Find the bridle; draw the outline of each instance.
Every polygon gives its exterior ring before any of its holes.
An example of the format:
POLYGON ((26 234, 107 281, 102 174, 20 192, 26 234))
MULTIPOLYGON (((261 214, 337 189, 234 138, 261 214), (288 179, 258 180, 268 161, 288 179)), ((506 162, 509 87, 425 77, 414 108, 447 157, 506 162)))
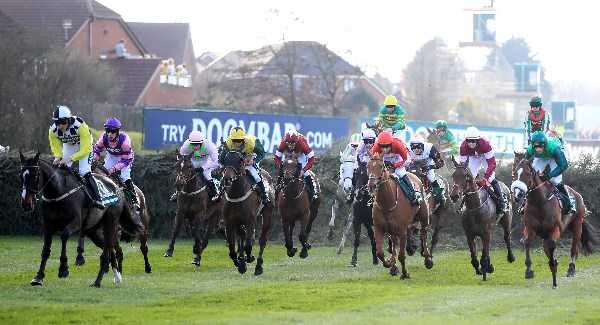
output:
MULTIPOLYGON (((377 200, 377 194, 381 186, 391 181, 388 170, 386 168, 383 158, 379 157, 375 158, 376 157, 371 157, 369 164, 372 162, 381 162, 381 177, 376 177, 371 174, 369 176, 369 183, 367 183, 368 186, 372 179, 376 181, 375 190, 371 193, 374 198, 374 204, 383 209, 383 207, 377 200)), ((385 212, 391 212, 397 207, 398 203, 398 186, 396 186, 395 201, 393 206, 388 209, 384 209, 385 212)))
POLYGON ((299 171, 293 171, 290 169, 284 167, 290 163, 286 163, 280 167, 283 169, 283 178, 281 181, 281 194, 283 198, 287 198, 285 193, 287 188, 294 183, 301 182, 302 186, 298 191, 298 193, 290 198, 294 200, 299 198, 304 192, 306 185, 301 177, 295 175, 299 171), (285 177, 290 175, 292 177, 285 177))

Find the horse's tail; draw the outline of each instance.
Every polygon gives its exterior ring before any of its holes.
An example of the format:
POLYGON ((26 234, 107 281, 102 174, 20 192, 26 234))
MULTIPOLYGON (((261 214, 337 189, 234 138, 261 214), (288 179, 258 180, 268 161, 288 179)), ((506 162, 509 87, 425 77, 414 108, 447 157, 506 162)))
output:
POLYGON ((597 230, 587 218, 584 218, 582 225, 582 231, 581 242, 583 251, 585 255, 589 255, 593 252, 594 246, 598 246, 600 242, 600 235, 597 230))

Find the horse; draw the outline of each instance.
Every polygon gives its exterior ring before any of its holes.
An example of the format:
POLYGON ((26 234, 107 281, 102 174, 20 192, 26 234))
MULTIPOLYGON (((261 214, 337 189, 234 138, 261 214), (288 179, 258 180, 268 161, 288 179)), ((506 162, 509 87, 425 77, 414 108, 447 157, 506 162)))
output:
MULTIPOLYGON (((258 194, 249 179, 244 166, 245 160, 242 154, 236 151, 230 151, 225 154, 223 166, 223 174, 221 183, 226 201, 223 208, 223 214, 226 230, 226 235, 229 251, 229 256, 237 268, 239 273, 244 274, 247 269, 246 263, 252 263, 255 259, 252 252, 258 216, 262 217, 262 226, 259 241, 259 254, 254 274, 259 275, 263 273, 263 255, 267 240, 267 235, 271 225, 273 207, 270 203, 265 205, 260 199, 258 194), (235 250, 236 232, 239 237, 237 255, 235 250)), ((274 196, 270 176, 265 172, 260 170, 263 181, 268 194, 272 201, 274 196)))
MULTIPOLYGON (((430 210, 430 221, 433 231, 431 238, 431 243, 430 250, 432 253, 438 242, 439 232, 442 227, 441 220, 443 216, 448 214, 448 205, 442 203, 437 200, 432 192, 432 188, 428 178, 427 177, 427 173, 422 170, 427 164, 426 160, 413 162, 409 167, 408 171, 417 176, 421 181, 425 190, 425 200, 430 210)), ((450 190, 448 182, 444 178, 437 174, 436 175, 436 179, 441 188, 444 190, 442 194, 444 197, 446 202, 449 202, 449 196, 450 190)))
POLYGON ((367 233, 371 243, 372 259, 373 257, 372 264, 377 265, 379 261, 377 257, 375 240, 373 228, 372 207, 373 203, 373 199, 369 192, 368 187, 369 176, 367 169, 367 164, 361 162, 356 170, 353 187, 354 187, 354 201, 352 205, 353 213, 353 219, 352 221, 354 233, 354 249, 350 265, 356 267, 358 259, 357 257, 357 253, 360 242, 361 226, 362 224, 367 229, 367 233))
MULTIPOLYGON (((512 264, 515 259, 512 251, 511 242, 512 206, 511 202, 507 202, 508 208, 504 216, 497 220, 496 215, 496 206, 491 197, 490 193, 484 188, 478 188, 475 182, 475 178, 468 167, 468 158, 466 163, 457 163, 452 156, 454 169, 452 176, 454 184, 450 197, 455 204, 462 195, 462 202, 460 208, 464 203, 465 209, 462 213, 462 224, 467 240, 471 257, 471 263, 477 275, 482 275, 483 281, 487 281, 487 273, 494 273, 494 268, 490 258, 490 250, 492 235, 492 227, 494 223, 498 223, 503 227, 504 239, 507 249, 507 261, 512 264), (475 241, 475 237, 480 237, 482 241, 482 253, 480 262, 477 259, 477 249, 475 241)), ((508 189, 505 184, 500 183, 503 192, 509 194, 508 189)))
MULTIPOLYGON (((340 175, 340 181, 337 185, 337 189, 333 204, 331 208, 331 217, 329 223, 329 229, 327 237, 329 240, 333 239, 334 233, 336 215, 338 210, 342 207, 350 205, 353 200, 353 186, 352 182, 356 161, 356 157, 349 156, 345 157, 340 152, 340 175)), ((345 240, 346 230, 344 230, 342 240, 342 242, 345 240)), ((340 246, 339 254, 343 248, 343 243, 340 246)), ((347 221, 350 222, 350 214, 347 221)))
POLYGON ((194 169, 192 164, 191 155, 182 155, 178 154, 177 157, 176 169, 177 173, 176 179, 177 195, 177 208, 171 240, 167 249, 164 254, 164 258, 173 256, 175 242, 184 221, 190 226, 194 240, 193 252, 194 256, 192 264, 199 267, 201 263, 202 254, 208 243, 208 237, 214 230, 219 219, 223 206, 222 200, 210 203, 207 191, 207 185, 203 178, 201 170, 194 169))
POLYGON ((596 230, 585 217, 587 209, 581 195, 573 189, 565 185, 568 192, 576 199, 576 211, 574 217, 567 220, 562 220, 560 203, 555 187, 547 180, 542 180, 532 165, 532 160, 522 159, 513 170, 511 189, 518 203, 525 199, 523 219, 525 226, 524 230, 525 262, 526 267, 525 278, 530 280, 535 276, 531 266, 530 250, 532 241, 538 236, 542 238, 544 251, 548 259, 548 264, 552 274, 552 287, 557 288, 557 280, 556 276, 558 263, 554 255, 556 247, 556 242, 560 237, 561 233, 568 229, 573 233, 572 238, 569 264, 567 273, 567 277, 573 277, 576 273, 575 263, 579 253, 579 243, 581 243, 584 253, 589 254, 593 252, 594 245, 598 245, 599 239, 596 230))
MULTIPOLYGON (((152 268, 148 258, 148 248, 147 244, 149 236, 149 225, 150 217, 147 206, 145 196, 139 187, 134 184, 134 186, 139 202, 139 211, 131 204, 129 199, 126 200, 127 204, 126 206, 131 212, 132 216, 137 222, 143 226, 143 230, 136 235, 140 243, 140 250, 142 253, 144 259, 145 273, 152 273, 152 268)), ((112 174, 103 166, 94 162, 92 165, 93 171, 108 177, 122 189, 125 187, 118 174, 112 174)), ((80 260, 84 251, 84 237, 80 234, 77 250, 78 253, 76 261, 76 265, 82 265, 84 261, 80 260), (77 264, 78 262, 82 264, 77 264)), ((117 256, 119 272, 122 272, 122 266, 123 254, 118 241, 115 241, 115 247, 117 256)), ((124 234, 123 238, 129 238, 130 234, 124 234)), ((128 195, 124 192, 125 196, 128 195)))
MULTIPOLYGON (((311 245, 308 240, 312 225, 317 216, 320 203, 320 199, 311 202, 305 182, 301 173, 301 167, 297 160, 297 156, 293 154, 283 160, 280 173, 283 177, 280 183, 280 189, 277 204, 282 223, 283 230, 285 238, 285 245, 288 257, 294 257, 297 251, 293 244, 293 232, 296 222, 300 223, 299 239, 302 245, 302 249, 299 255, 300 258, 307 258, 311 245)), ((319 192, 318 181, 313 173, 316 185, 314 190, 319 192)))
POLYGON ((120 219, 125 231, 135 233, 139 230, 133 222, 126 222, 131 219, 129 210, 125 208, 124 195, 117 185, 107 177, 100 175, 94 175, 100 189, 107 190, 116 194, 111 206, 101 210, 96 208, 87 208, 88 199, 83 185, 71 170, 63 168, 59 169, 54 168, 51 163, 39 159, 39 152, 32 158, 27 158, 20 152, 21 170, 20 174, 22 189, 21 193, 22 207, 25 211, 32 211, 35 207, 36 201, 35 196, 41 193, 42 227, 44 242, 42 250, 40 267, 37 273, 30 283, 33 286, 43 285, 46 263, 50 255, 53 234, 60 231, 62 245, 59 270, 59 277, 63 278, 68 276, 68 262, 66 252, 66 245, 69 235, 68 229, 79 228, 82 233, 90 238, 102 251, 99 270, 96 279, 92 285, 100 288, 103 276, 109 269, 109 262, 112 266, 115 282, 120 283, 122 279, 121 274, 117 267, 114 246, 116 240, 117 224, 120 219))
MULTIPOLYGON (((406 246, 409 226, 416 220, 428 220, 428 208, 426 202, 414 207, 407 199, 391 172, 387 170, 381 154, 374 154, 367 165, 369 179, 368 184, 369 192, 374 198, 372 211, 376 249, 376 255, 385 268, 390 268, 390 274, 394 276, 398 275, 399 271, 396 265, 396 253, 401 264, 402 270, 401 279, 411 278, 406 269, 406 246), (383 240, 386 233, 390 236, 391 248, 391 255, 389 260, 384 259, 383 240)), ((426 243, 427 227, 421 227, 421 246, 425 266, 429 269, 433 267, 433 260, 426 243)), ((408 173, 408 176, 414 185, 417 191, 422 191, 422 184, 415 175, 408 173)))

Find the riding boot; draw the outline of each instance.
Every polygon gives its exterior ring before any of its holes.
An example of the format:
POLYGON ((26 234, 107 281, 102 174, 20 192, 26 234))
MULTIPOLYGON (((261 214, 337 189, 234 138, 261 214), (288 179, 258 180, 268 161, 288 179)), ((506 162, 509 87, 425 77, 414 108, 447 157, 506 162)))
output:
POLYGON ((125 181, 125 191, 127 191, 131 203, 139 212, 140 206, 139 202, 135 188, 131 179, 129 179, 125 181))
POLYGON ((431 183, 432 189, 432 191, 437 202, 442 205, 445 203, 445 198, 443 194, 443 189, 439 184, 438 180, 436 179, 435 181, 431 183))
POLYGON ((87 189, 87 191, 89 195, 92 207, 94 207, 100 209, 104 209, 105 207, 101 202, 99 193, 96 182, 95 181, 92 176, 91 172, 84 175, 85 185, 87 189))
POLYGON ((270 203, 270 200, 268 195, 266 191, 265 185, 263 180, 262 180, 257 183, 256 182, 257 187, 259 190, 259 194, 261 199, 263 203, 264 204, 266 205, 270 203))
POLYGON ((415 190, 407 174, 405 174, 400 180, 401 186, 405 194, 412 205, 418 205, 422 202, 418 199, 416 195, 415 190))
POLYGON ((491 183, 494 193, 498 199, 498 205, 496 210, 496 214, 501 215, 505 214, 506 212, 506 201, 501 189, 499 182, 495 179, 491 182, 491 183))
POLYGON ((556 187, 560 193, 559 197, 560 197, 563 204, 563 209, 562 214, 564 215, 568 215, 576 212, 575 208, 572 203, 569 196, 567 191, 563 183, 561 183, 556 185, 556 187))
POLYGON ((209 180, 207 180, 207 182, 208 188, 207 186, 208 195, 211 201, 214 202, 218 200, 220 196, 219 190, 213 178, 209 180))
POLYGON ((318 194, 316 191, 314 182, 311 176, 312 175, 308 175, 304 176, 304 181, 307 186, 309 195, 311 201, 316 201, 314 200, 318 199, 318 194))

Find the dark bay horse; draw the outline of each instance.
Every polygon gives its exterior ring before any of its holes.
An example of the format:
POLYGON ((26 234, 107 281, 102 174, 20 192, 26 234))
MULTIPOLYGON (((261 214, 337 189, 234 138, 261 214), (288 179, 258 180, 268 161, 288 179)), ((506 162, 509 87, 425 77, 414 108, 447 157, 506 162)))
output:
MULTIPOLYGON (((406 269, 406 246, 409 226, 416 220, 428 220, 428 209, 425 203, 418 206, 412 206, 392 174, 386 167, 381 155, 375 154, 371 158, 367 166, 369 178, 369 192, 374 196, 373 211, 373 219, 376 248, 376 255, 385 267, 390 269, 390 274, 394 276, 400 273, 396 264, 396 256, 398 256, 402 269, 401 279, 411 278, 406 269), (391 237, 391 255, 389 260, 385 260, 383 245, 383 241, 386 234, 391 237)), ((427 227, 422 227, 421 234, 422 256, 424 256, 424 264, 429 270, 433 265, 433 261, 427 245, 427 227)), ((408 173, 409 178, 415 186, 415 191, 422 191, 422 184, 415 175, 408 173)))
MULTIPOLYGON (((39 152, 34 158, 25 158, 21 153, 20 158, 21 162, 22 206, 26 212, 34 209, 37 194, 41 194, 42 200, 42 228, 44 240, 39 270, 30 285, 42 285, 45 274, 46 263, 50 255, 53 234, 60 231, 62 244, 59 272, 59 277, 68 277, 68 264, 66 252, 66 248, 69 232, 65 230, 76 225, 84 235, 89 237, 102 251, 100 258, 100 267, 95 281, 91 286, 100 287, 103 276, 109 269, 109 264, 112 264, 116 283, 121 282, 121 275, 116 265, 115 246, 118 220, 131 220, 129 210, 125 208, 124 195, 117 185, 107 177, 100 175, 93 175, 99 182, 99 187, 118 194, 118 199, 115 204, 102 210, 87 207, 88 198, 84 191, 84 187, 71 170, 54 168, 51 163, 39 159, 39 152)), ((133 233, 139 231, 131 222, 121 222, 126 231, 133 233)))
MULTIPOLYGON (((503 227, 504 239, 507 249, 507 260, 510 264, 515 261, 511 246, 512 203, 507 201, 508 207, 506 214, 498 221, 496 218, 496 206, 489 193, 485 188, 480 188, 476 185, 475 178, 468 167, 468 161, 463 164, 459 164, 452 158, 455 169, 452 175, 454 184, 451 195, 452 201, 456 203, 461 197, 465 208, 462 214, 462 224, 467 240, 471 256, 471 263, 477 275, 482 275, 485 282, 487 279, 487 274, 495 271, 490 259, 490 254, 492 235, 492 228, 495 223, 499 223, 503 227), (482 241, 482 253, 480 262, 477 259, 477 250, 475 238, 480 237, 482 241)), ((509 191, 505 184, 501 183, 502 191, 509 195, 509 191)))
POLYGON ((530 250, 532 241, 537 236, 542 237, 544 251, 548 259, 548 264, 552 274, 553 288, 557 288, 557 280, 556 276, 558 263, 554 255, 556 247, 556 243, 562 232, 568 229, 573 233, 572 237, 570 261, 567 273, 568 278, 574 276, 576 272, 575 263, 578 256, 580 242, 585 253, 592 253, 594 245, 598 245, 599 239, 596 230, 585 217, 586 213, 586 207, 581 195, 571 188, 565 185, 569 193, 576 198, 576 213, 570 220, 561 220, 561 209, 554 185, 548 181, 542 180, 531 164, 531 160, 523 159, 514 167, 512 190, 515 197, 519 203, 526 198, 523 219, 525 227, 524 232, 524 244, 526 253, 525 262, 526 267, 525 278, 530 279, 534 277, 534 272, 531 268, 530 250))
POLYGON ((376 247, 373 229, 373 220, 372 216, 373 204, 373 198, 369 192, 368 185, 369 177, 366 163, 359 163, 354 176, 354 182, 353 186, 355 195, 354 196, 354 201, 352 205, 353 211, 354 248, 350 266, 356 266, 358 261, 357 254, 360 243, 361 225, 364 225, 371 243, 371 248, 373 260, 372 261, 374 265, 378 264, 378 259, 376 253, 376 247))
MULTIPOLYGON (((246 263, 252 263, 255 259, 252 253, 258 217, 262 217, 262 226, 259 241, 259 254, 254 274, 259 275, 263 273, 263 255, 267 240, 267 235, 271 225, 273 207, 271 203, 263 205, 256 190, 249 179, 251 176, 246 174, 244 163, 244 158, 241 153, 234 151, 229 151, 224 158, 223 174, 221 186, 223 187, 225 199, 223 214, 226 230, 226 237, 229 249, 229 256, 241 274, 245 273, 247 269, 246 263), (237 254, 235 249, 236 234, 238 247, 237 254)), ((274 194, 270 177, 266 172, 260 171, 269 197, 273 200, 274 194)))
MULTIPOLYGON (((300 223, 299 240, 302 245, 302 249, 299 255, 301 259, 308 257, 308 251, 311 247, 308 238, 311 231, 312 225, 317 216, 320 199, 311 203, 304 179, 301 174, 301 167, 295 155, 285 158, 281 166, 283 178, 280 183, 280 188, 277 204, 282 223, 283 230, 285 238, 285 246, 289 257, 294 257, 298 249, 293 246, 293 232, 296 222, 300 223)), ((318 186, 318 181, 314 175, 315 182, 318 186)), ((315 191, 320 190, 315 187, 315 191)))
POLYGON ((177 210, 174 222, 174 227, 170 243, 164 255, 166 257, 172 257, 176 238, 184 221, 190 225, 194 239, 193 253, 194 257, 192 264, 200 266, 202 254, 208 243, 208 237, 214 230, 221 214, 223 204, 222 200, 215 202, 209 202, 207 187, 208 185, 202 176, 202 170, 194 169, 192 164, 191 155, 178 155, 176 167, 177 173, 176 179, 177 195, 177 210))
POLYGON ((442 227, 441 220, 450 213, 448 204, 450 189, 448 182, 442 177, 436 174, 436 178, 440 186, 443 190, 444 202, 438 202, 435 196, 432 192, 432 187, 427 177, 427 173, 422 170, 427 165, 427 160, 419 161, 413 163, 409 166, 408 171, 417 176, 421 181, 425 190, 425 200, 429 208, 430 217, 430 221, 432 228, 431 245, 430 250, 433 251, 437 244, 440 230, 442 227))

